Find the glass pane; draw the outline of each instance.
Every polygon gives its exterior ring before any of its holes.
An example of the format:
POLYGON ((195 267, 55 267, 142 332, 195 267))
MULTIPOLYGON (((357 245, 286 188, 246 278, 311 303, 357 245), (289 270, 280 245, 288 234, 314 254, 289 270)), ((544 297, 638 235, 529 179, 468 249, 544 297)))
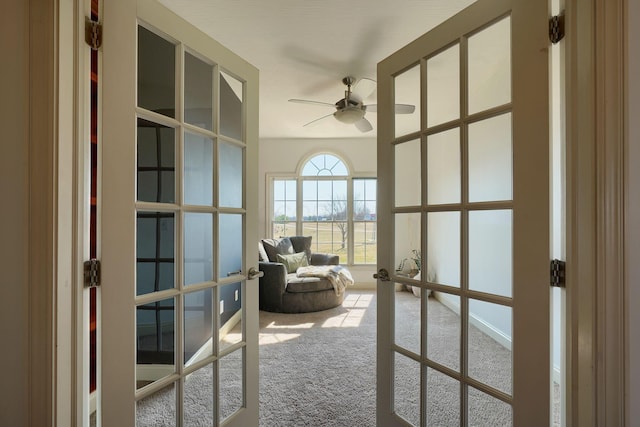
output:
POLYGON ((175 300, 170 298, 136 307, 136 389, 141 388, 174 373, 175 369, 175 300))
POLYGON ((184 380, 184 398, 183 402, 184 408, 184 426, 189 427, 201 427, 214 425, 214 385, 216 382, 214 377, 213 366, 209 364, 186 376, 184 380))
POLYGON ((438 298, 429 298, 427 312, 427 357, 432 360, 440 364, 450 368, 458 372, 460 371, 460 350, 461 328, 461 320, 459 315, 460 307, 460 297, 442 292, 438 292, 438 298))
POLYGON ((308 160, 303 167, 301 175, 304 176, 344 176, 348 175, 348 170, 345 164, 336 156, 328 154, 320 154, 308 160))
POLYGON ((297 217, 297 208, 296 201, 297 197, 296 192, 296 186, 297 182, 294 180, 274 180, 273 183, 274 194, 273 201, 273 219, 277 221, 295 221, 297 217))
POLYGON ((220 268, 219 277, 224 278, 236 274, 242 273, 243 239, 243 224, 242 220, 243 216, 240 214, 219 214, 219 266, 220 268))
POLYGON ((429 127, 456 119, 460 117, 460 82, 459 45, 457 44, 427 60, 427 124, 429 127))
POLYGON ((226 136, 239 140, 243 140, 243 83, 224 72, 220 72, 220 133, 226 136))
POLYGON ((420 426, 420 385, 421 371, 419 363, 399 353, 394 353, 394 408, 396 413, 414 426, 420 426))
POLYGON ((204 359, 212 354, 213 349, 212 342, 213 303, 211 289, 206 289, 201 291, 185 294, 184 299, 184 360, 186 366, 190 365, 204 359))
POLYGON ((137 200, 150 202, 169 203, 175 202, 175 129, 138 118, 137 123, 137 200))
POLYGON ((188 285, 205 282, 213 280, 213 215, 205 213, 184 213, 184 285, 188 285))
POLYGON ((213 109, 213 66, 201 60, 192 54, 185 52, 184 100, 185 105, 184 120, 188 123, 212 131, 213 109))
POLYGON ((317 200, 318 196, 318 181, 314 180, 304 180, 303 183, 303 200, 317 200))
POLYGON ((219 145, 219 204, 223 207, 243 208, 243 157, 244 151, 241 147, 231 144, 221 142, 219 145))
POLYGON ((422 354, 420 349, 421 343, 420 337, 421 333, 421 298, 414 296, 410 285, 404 285, 404 289, 410 292, 399 291, 394 293, 395 307, 395 334, 395 344, 401 347, 411 351, 418 355, 422 354))
POLYGON ((485 211, 469 211, 469 289, 508 297, 512 297, 512 257, 513 223, 511 210, 489 210, 485 211))
POLYGON ((413 277, 418 271, 420 267, 416 263, 416 256, 419 252, 421 247, 421 213, 411 213, 409 214, 395 214, 395 236, 394 257, 397 272, 413 277))
POLYGON ((469 92, 468 96, 469 108, 469 114, 471 114, 511 102, 511 17, 507 17, 470 37, 468 41, 468 76, 469 92))
POLYGON ((427 255, 426 260, 427 280, 436 283, 456 287, 460 287, 461 256, 460 247, 460 239, 461 219, 460 212, 429 212, 427 218, 427 255))
POLYGON ((244 349, 240 349, 226 356, 219 360, 219 394, 220 400, 219 415, 220 421, 224 420, 232 415, 244 405, 243 356, 244 349))
POLYGON ((274 223, 273 225, 272 234, 273 238, 279 238, 289 236, 293 236, 297 234, 296 229, 296 222, 291 222, 289 223, 274 223))
POLYGON ((176 412, 176 386, 174 382, 152 394, 136 402, 136 426, 139 427, 175 426, 177 421, 176 412))
POLYGON ((242 341, 242 287, 240 282, 221 286, 219 289, 220 325, 219 335, 220 345, 220 351, 242 341))
MULTIPOLYGON (((469 321, 468 336, 469 344, 468 365, 469 376, 506 393, 511 395, 512 385, 512 354, 511 350, 512 334, 512 308, 476 300, 469 300, 469 321)), ((541 375, 548 375, 548 373, 541 373, 541 375)))
MULTIPOLYGON (((426 392, 427 408, 426 414, 427 416, 427 426, 460 426, 460 385, 458 381, 431 368, 427 368, 427 388, 426 392)), ((471 426, 476 426, 479 424, 468 424, 471 426)))
POLYGON ((420 140, 413 140, 405 143, 395 145, 395 175, 394 179, 395 185, 395 206, 417 206, 421 205, 421 153, 420 140))
POLYGON ((377 257, 377 226, 376 222, 354 222, 354 264, 375 264, 377 257))
POLYGON ((428 203, 432 204, 459 203, 461 199, 461 166, 460 143, 460 128, 455 128, 450 130, 428 136, 427 141, 427 187, 428 203))
POLYGON ((153 33, 145 28, 138 26, 138 81, 137 86, 138 106, 170 117, 175 117, 175 48, 174 44, 153 33))
POLYGON ((213 202, 213 164, 214 160, 213 147, 213 139, 203 136, 185 132, 184 137, 184 203, 192 205, 212 206, 213 202))
POLYGON ((512 200, 512 148, 511 113, 509 113, 471 124, 469 128, 468 154, 469 158, 469 202, 508 200, 512 200))
POLYGON ((480 391, 470 386, 468 387, 468 403, 469 407, 468 412, 469 426, 500 426, 508 427, 513 425, 512 416, 512 409, 510 405, 480 391))
POLYGON ((420 82, 420 66, 419 64, 395 77, 394 81, 395 91, 395 104, 407 104, 415 106, 415 111, 411 114, 395 114, 395 135, 396 137, 408 134, 420 130, 421 103, 420 98, 421 87, 420 82))
POLYGON ((136 295, 141 295, 173 288, 175 284, 174 266, 175 260, 174 255, 175 251, 174 230, 174 214, 165 212, 138 212, 136 224, 136 295))

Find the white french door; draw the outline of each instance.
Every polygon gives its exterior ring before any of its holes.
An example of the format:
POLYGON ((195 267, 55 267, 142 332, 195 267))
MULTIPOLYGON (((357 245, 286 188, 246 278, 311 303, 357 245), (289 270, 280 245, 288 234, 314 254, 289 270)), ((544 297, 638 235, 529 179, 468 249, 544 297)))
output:
POLYGON ((258 302, 257 281, 250 267, 257 266, 257 186, 258 70, 156 2, 149 0, 113 0, 103 3, 104 34, 101 81, 102 100, 101 182, 100 207, 102 273, 99 360, 99 399, 97 419, 104 426, 178 426, 205 425, 249 426, 258 424, 258 302))
POLYGON ((528 0, 480 0, 378 64, 378 183, 379 189, 378 302, 378 352, 377 425, 541 426, 550 424, 549 196, 548 3, 528 0), (420 251, 420 278, 411 278, 393 271, 394 265, 420 251), (394 282, 422 287, 420 297, 409 303, 395 289, 394 282), (415 115, 394 115, 393 103, 416 104, 415 115), (444 313, 455 319, 438 328, 433 326, 444 313))

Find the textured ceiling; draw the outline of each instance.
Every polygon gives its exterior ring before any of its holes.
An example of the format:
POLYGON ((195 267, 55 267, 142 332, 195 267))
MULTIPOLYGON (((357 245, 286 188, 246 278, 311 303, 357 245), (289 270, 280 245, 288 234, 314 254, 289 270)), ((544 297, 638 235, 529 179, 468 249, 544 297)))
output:
MULTIPOLYGON (((343 124, 330 117, 313 126, 303 127, 305 123, 332 112, 331 108, 290 103, 287 99, 298 98, 333 103, 344 97, 344 86, 340 81, 346 75, 376 79, 376 63, 470 4, 472 0, 160 0, 165 5, 210 36, 260 69, 260 138, 325 138, 374 137, 376 133, 375 113, 369 112, 366 116, 373 124, 375 130, 362 134, 352 125, 343 124)), ((364 102, 375 104, 375 93, 364 102)))

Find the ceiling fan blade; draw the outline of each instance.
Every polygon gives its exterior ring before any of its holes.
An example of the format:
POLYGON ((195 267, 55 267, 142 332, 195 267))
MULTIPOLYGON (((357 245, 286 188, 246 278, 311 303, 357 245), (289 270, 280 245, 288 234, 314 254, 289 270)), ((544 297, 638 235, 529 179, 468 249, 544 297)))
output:
POLYGON ((287 101, 295 103, 307 104, 311 105, 328 106, 334 108, 335 108, 335 104, 325 102, 308 100, 298 99, 290 99, 287 101))
POLYGON ((366 118, 362 118, 354 123, 357 129, 364 133, 365 132, 371 131, 373 128, 371 124, 366 118))
POLYGON ((333 115, 333 113, 330 113, 330 114, 320 117, 309 122, 303 125, 303 127, 307 127, 308 126, 318 124, 316 123, 326 118, 334 116, 333 115))
POLYGON ((376 88, 376 83, 374 80, 366 78, 361 78, 354 86, 352 89, 352 95, 360 100, 363 100, 372 94, 376 88))
MULTIPOLYGON (((414 105, 404 104, 395 104, 395 114, 411 114, 415 111, 415 107, 414 105)), ((377 112, 377 105, 375 104, 369 104, 371 105, 366 105, 366 111, 371 112, 377 112)))
POLYGON ((415 111, 415 107, 414 105, 404 104, 395 104, 395 114, 411 114, 415 111))

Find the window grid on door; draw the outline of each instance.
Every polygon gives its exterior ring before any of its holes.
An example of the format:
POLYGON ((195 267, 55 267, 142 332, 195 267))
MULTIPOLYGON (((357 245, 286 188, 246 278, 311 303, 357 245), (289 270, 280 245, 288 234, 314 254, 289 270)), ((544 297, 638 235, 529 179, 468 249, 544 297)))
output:
MULTIPOLYGON (((460 421, 463 426, 467 424, 469 407, 468 393, 482 392, 508 405, 512 402, 511 387, 506 391, 484 383, 471 375, 469 371, 469 344, 470 312, 469 303, 489 303, 511 310, 513 305, 511 295, 498 295, 469 288, 469 217, 478 213, 506 211, 513 212, 514 206, 511 197, 493 200, 469 201, 469 128, 475 124, 482 123, 493 118, 507 116, 509 120, 512 107, 510 101, 469 113, 468 84, 468 38, 474 34, 468 34, 424 58, 416 65, 419 70, 421 92, 420 101, 421 107, 420 130, 399 134, 397 130, 393 146, 398 147, 418 140, 421 163, 421 199, 419 203, 396 200, 396 206, 392 211, 395 216, 420 215, 420 249, 424 259, 429 259, 428 236, 430 214, 459 213, 460 261, 460 282, 452 286, 440 282, 424 273, 420 286, 425 290, 437 291, 459 299, 460 321, 460 366, 457 370, 431 359, 428 355, 427 335, 428 315, 428 303, 423 291, 421 300, 420 319, 421 329, 418 349, 411 350, 394 338, 393 350, 398 357, 405 357, 418 363, 420 367, 420 418, 407 420, 417 425, 428 425, 427 377, 430 372, 437 373, 459 381, 460 393, 460 421), (427 103, 427 60, 453 47, 459 47, 459 98, 459 116, 434 123, 430 121, 427 103), (460 187, 460 198, 457 202, 449 200, 439 203, 429 203, 428 138, 455 130, 459 131, 460 187)), ((479 30, 475 34, 503 20, 509 20, 508 16, 497 19, 479 30)), ((400 254, 394 254, 396 262, 400 254)), ((406 102, 396 98, 395 102, 406 102)), ((399 410, 397 415, 404 416, 399 410)), ((405 281, 401 276, 398 281, 405 281)))
MULTIPOLYGON (((157 165, 138 167, 138 181, 142 174, 153 174, 157 183, 155 200, 137 200, 136 205, 137 217, 171 217, 173 221, 173 258, 172 286, 159 286, 158 266, 167 260, 166 254, 160 254, 160 231, 156 235, 156 252, 153 258, 138 257, 138 263, 151 263, 155 266, 154 288, 149 292, 138 293, 135 301, 138 311, 156 311, 156 345, 166 348, 168 344, 162 342, 161 312, 173 311, 173 367, 170 373, 148 384, 141 385, 136 392, 138 407, 144 399, 164 389, 174 394, 175 414, 179 426, 184 412, 185 377, 201 369, 213 369, 213 378, 211 422, 216 425, 239 408, 229 411, 220 409, 220 375, 219 364, 222 359, 237 352, 244 354, 244 323, 241 319, 241 338, 230 345, 220 346, 221 288, 230 285, 237 286, 236 296, 244 294, 244 266, 233 272, 220 272, 220 216, 239 218, 241 231, 240 241, 244 241, 245 219, 244 196, 235 199, 221 207, 219 185, 221 181, 220 146, 225 143, 240 159, 241 174, 245 167, 245 146, 242 128, 244 120, 225 125, 227 130, 220 134, 220 80, 236 78, 223 72, 217 64, 210 64, 212 105, 211 120, 196 124, 197 114, 185 115, 185 57, 192 64, 199 60, 206 64, 202 57, 180 42, 172 40, 140 22, 141 32, 149 31, 152 35, 173 44, 175 53, 175 108, 155 111, 138 105, 136 109, 139 120, 156 124, 157 128, 173 129, 174 167, 165 165, 157 154, 157 165), (185 146, 191 137, 204 142, 211 157, 211 181, 205 192, 210 192, 209 198, 191 198, 188 204, 185 199, 185 146), (185 226, 192 217, 203 219, 210 236, 207 244, 210 250, 209 261, 197 257, 194 262, 202 264, 209 272, 193 283, 185 283, 185 226), (210 325, 209 354, 198 358, 191 357, 186 361, 185 344, 185 313, 193 311, 197 306, 210 313, 205 316, 210 325), (163 175, 173 171, 173 189, 160 188, 163 175), (186 307, 186 300, 202 293, 205 299, 201 305, 186 307), (162 194, 173 192, 173 197, 163 197, 162 194)), ((238 80, 231 83, 240 101, 236 112, 244 117, 244 83, 238 80)), ((240 298, 239 316, 244 317, 244 304, 240 298)), ((244 406, 244 385, 240 405, 244 406)), ((244 184, 240 185, 239 191, 244 195, 244 184)), ((156 153, 163 152, 158 142, 156 153)), ((240 254, 244 259, 244 247, 240 254)), ((224 120, 230 121, 228 113, 224 120)), ((244 364, 244 355, 240 363, 244 364)))

